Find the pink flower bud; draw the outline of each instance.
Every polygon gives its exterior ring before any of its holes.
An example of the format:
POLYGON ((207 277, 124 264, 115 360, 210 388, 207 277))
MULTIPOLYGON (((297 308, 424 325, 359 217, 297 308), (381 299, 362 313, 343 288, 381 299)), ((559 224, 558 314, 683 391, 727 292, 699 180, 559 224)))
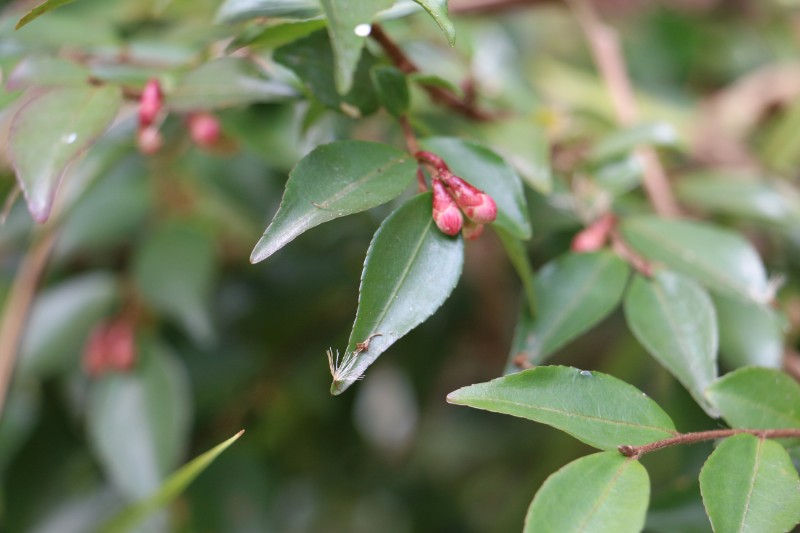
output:
POLYGON ((433 194, 433 218, 438 228, 444 233, 451 236, 457 235, 461 229, 463 224, 463 217, 461 212, 455 202, 446 189, 443 183, 437 179, 432 180, 433 194))
POLYGON ((151 125, 138 131, 137 138, 137 142, 140 152, 147 155, 152 155, 158 152, 163 145, 163 139, 161 134, 157 127, 151 125))
POLYGON ((447 171, 448 167, 442 158, 430 152, 424 151, 419 151, 415 153, 416 159, 420 162, 430 165, 438 171, 447 171))
POLYGON ((485 228, 485 224, 480 224, 469 219, 465 220, 462 233, 465 239, 470 240, 475 240, 481 236, 485 228))
POLYGON ((83 359, 83 366, 87 374, 94 378, 110 371, 129 371, 133 366, 136 360, 135 337, 133 325, 127 319, 121 318, 111 322, 104 322, 97 325, 91 334, 84 350, 83 359))
POLYGON ((213 147, 220 141, 221 135, 221 127, 218 119, 212 114, 205 112, 191 114, 188 118, 188 125, 190 136, 194 143, 203 148, 209 148, 213 147))
POLYGON ((607 214, 602 217, 580 232, 576 234, 572 241, 571 248, 574 252, 583 253, 596 251, 603 247, 606 243, 615 223, 615 217, 611 214, 607 214))
POLYGON ((445 182, 452 192, 456 202, 467 217, 473 221, 482 224, 493 222, 496 218, 497 214, 497 208, 493 199, 488 195, 465 181, 461 178, 449 172, 441 172, 441 179, 445 182))
POLYGON ((158 80, 154 79, 150 79, 146 84, 141 95, 139 107, 139 124, 140 128, 145 128, 153 124, 162 108, 163 102, 163 96, 160 85, 158 80))

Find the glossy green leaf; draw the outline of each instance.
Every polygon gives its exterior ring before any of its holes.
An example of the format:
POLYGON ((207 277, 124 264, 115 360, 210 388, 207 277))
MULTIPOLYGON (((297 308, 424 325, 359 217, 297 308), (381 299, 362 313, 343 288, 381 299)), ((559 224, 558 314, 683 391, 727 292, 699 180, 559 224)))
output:
POLYGON ((533 499, 526 515, 524 533, 639 533, 644 526, 650 493, 649 475, 639 461, 625 457, 616 452, 602 452, 586 456, 570 463, 548 477, 533 499))
POLYGON ((297 96, 295 89, 281 82, 266 79, 258 75, 256 68, 247 60, 234 57, 224 57, 203 64, 196 69, 186 74, 178 83, 174 90, 169 93, 167 100, 169 108, 178 111, 187 111, 230 107, 244 105, 256 102, 270 102, 286 100, 297 96))
POLYGON ((174 500, 223 452, 242 436, 244 429, 232 437, 197 457, 172 474, 160 487, 156 492, 145 499, 124 510, 102 526, 99 531, 103 533, 121 533, 129 531, 135 527, 149 515, 166 506, 174 500))
POLYGON ((6 85, 7 90, 14 91, 34 86, 51 86, 84 85, 89 76, 89 71, 83 66, 59 57, 34 55, 25 58, 17 64, 9 76, 6 85))
POLYGON ((800 478, 786 450, 779 444, 773 441, 760 439, 752 435, 743 434, 725 438, 708 459, 700 472, 700 484, 704 504, 715 533, 767 532, 790 531, 800 520, 800 478))
POLYGON ((316 0, 226 0, 220 7, 215 18, 217 22, 226 23, 233 23, 260 17, 276 17, 305 19, 318 16, 321 12, 319 4, 316 0))
POLYGON ((318 147, 298 163, 291 172, 279 210, 254 249, 250 259, 252 263, 263 261, 306 230, 336 218, 366 210, 384 203, 398 196, 415 179, 417 164, 411 155, 384 144, 353 140, 336 142, 318 147))
POLYGON ((44 14, 55 9, 67 4, 71 3, 76 0, 46 0, 39 4, 23 16, 16 24, 15 29, 19 29, 44 14))
POLYGON ((654 358, 680 381, 710 416, 719 415, 703 394, 704 390, 717 376, 717 360, 718 336, 715 310, 709 295, 697 284, 690 279, 669 271, 659 271, 651 281, 637 274, 626 296, 624 305, 626 318, 631 331, 654 358))
POLYGON ((629 266, 610 251, 581 254, 567 254, 544 266, 535 280, 535 289, 537 309, 536 318, 532 320, 529 314, 521 319, 516 334, 515 348, 512 354, 512 358, 523 357, 531 364, 539 364, 550 355, 597 324, 616 308, 622 297, 630 271, 629 266))
POLYGON ((541 366, 483 383, 464 387, 448 395, 447 402, 529 419, 555 427, 594 447, 605 450, 614 450, 621 445, 642 445, 674 436, 675 430, 672 420, 655 402, 633 386, 606 374, 558 366, 541 366))
POLYGON ((187 377, 182 366, 162 347, 152 341, 141 340, 137 344, 137 363, 134 372, 106 374, 91 386, 87 411, 87 422, 89 438, 108 478, 127 500, 136 501, 149 496, 160 487, 164 478, 178 463, 184 452, 191 418, 191 400, 187 377))
POLYGON ((380 102, 387 111, 395 117, 399 117, 405 115, 408 111, 410 104, 410 96, 407 81, 404 73, 395 67, 377 66, 371 70, 371 78, 380 102))
POLYGON ((730 367, 756 366, 780 368, 783 362, 784 336, 782 329, 782 320, 776 311, 767 306, 722 295, 712 295, 716 310, 718 322, 721 360, 730 367))
POLYGON ((424 8, 430 15, 445 35, 450 45, 454 47, 456 34, 454 26, 449 17, 447 0, 413 0, 418 4, 424 8))
POLYGON ((87 87, 64 87, 41 91, 17 112, 12 122, 8 152, 27 201, 32 217, 39 222, 45 222, 50 214, 55 193, 68 166, 102 134, 115 118, 122 103, 120 88, 111 86, 87 87))
POLYGON ((349 92, 352 86, 354 74, 367 36, 373 19, 379 12, 392 6, 394 0, 362 0, 355 2, 348 0, 320 0, 324 12, 328 20, 328 29, 334 53, 335 73, 335 86, 341 95, 349 92))
POLYGON ((757 252, 749 242, 738 234, 711 224, 689 221, 663 219, 652 216, 637 216, 624 219, 620 226, 624 238, 634 249, 651 261, 665 265, 671 269, 693 278, 710 289, 762 302, 769 300, 769 291, 765 269, 757 252))
POLYGON ((196 226, 183 222, 173 222, 160 227, 156 233, 150 236, 139 250, 135 258, 133 270, 136 286, 144 298, 145 302, 168 317, 178 320, 195 339, 205 341, 214 336, 209 314, 209 303, 215 275, 215 257, 214 244, 208 235, 196 226))
POLYGON ((481 144, 456 138, 439 137, 424 139, 421 143, 423 149, 434 153, 443 158, 454 173, 491 196, 497 204, 498 212, 496 221, 492 224, 502 227, 515 237, 525 240, 531 238, 531 228, 527 213, 527 207, 520 178, 517 174, 500 156, 481 144))
POLYGON ((626 155, 637 147, 646 145, 665 146, 676 146, 679 142, 679 137, 677 131, 670 123, 651 123, 636 126, 616 132, 597 143, 588 154, 588 160, 592 163, 596 164, 605 160, 626 155))
POLYGON ((734 428, 766 429, 775 428, 800 428, 800 385, 786 373, 773 369, 754 367, 746 367, 725 375, 707 389, 706 396, 718 408, 726 422, 734 428))
POLYGON ((331 393, 339 394, 348 388, 390 346, 433 314, 447 299, 459 280, 464 259, 463 238, 446 236, 435 225, 431 217, 432 199, 430 192, 412 198, 388 217, 375 234, 368 250, 362 275, 357 314, 343 360, 334 376, 331 393), (360 342, 369 344, 362 350, 357 349, 360 342))

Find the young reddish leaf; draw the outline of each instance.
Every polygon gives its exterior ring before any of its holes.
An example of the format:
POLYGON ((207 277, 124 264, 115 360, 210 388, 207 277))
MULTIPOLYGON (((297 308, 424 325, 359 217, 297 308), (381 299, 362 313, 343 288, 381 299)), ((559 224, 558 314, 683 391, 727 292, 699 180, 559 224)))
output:
POLYGON ((447 237, 436 227, 431 216, 432 194, 426 193, 412 198, 388 217, 376 233, 370 245, 363 270, 356 317, 344 357, 339 363, 331 365, 334 379, 331 389, 332 394, 340 394, 363 375, 364 371, 390 346, 433 314, 449 296, 460 278, 464 258, 462 237, 447 237))

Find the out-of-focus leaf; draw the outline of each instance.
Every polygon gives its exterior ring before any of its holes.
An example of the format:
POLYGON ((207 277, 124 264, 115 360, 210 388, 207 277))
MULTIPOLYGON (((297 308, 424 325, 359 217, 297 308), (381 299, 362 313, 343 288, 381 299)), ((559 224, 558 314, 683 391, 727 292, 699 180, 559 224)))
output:
POLYGON ((448 395, 447 402, 529 419, 555 427, 594 447, 604 450, 614 450, 621 445, 642 445, 674 436, 675 430, 672 420, 655 402, 633 386, 606 374, 558 366, 542 366, 479 384, 464 387, 448 395))
POLYGON ((539 364, 557 350, 586 331, 606 317, 618 304, 622 297, 630 271, 628 265, 611 252, 603 251, 586 254, 567 254, 544 266, 535 280, 537 312, 535 319, 531 319, 530 314, 523 313, 517 328, 512 359, 521 358, 532 364, 539 364))
POLYGON ((790 531, 800 520, 800 478, 786 450, 778 443, 746 434, 726 438, 708 458, 700 473, 700 484, 704 503, 715 533, 738 533, 746 531, 790 531))
POLYGON ((635 216, 624 219, 620 225, 623 236, 630 245, 649 260, 666 265, 673 270, 693 278, 711 289, 764 303, 770 298, 765 269, 757 252, 749 242, 738 234, 710 224, 690 221, 668 220, 652 216, 635 216))
POLYGON ((343 96, 337 91, 334 79, 333 52, 330 41, 325 31, 318 31, 288 44, 276 50, 273 56, 275 61, 291 69, 300 79, 308 91, 321 103, 327 107, 344 113, 350 116, 357 115, 367 115, 377 110, 379 103, 370 79, 370 71, 375 63, 374 57, 367 51, 363 53, 355 71, 352 90, 343 96))
POLYGON ((398 196, 416 176, 417 163, 411 155, 384 144, 352 140, 332 143, 318 147, 298 163, 290 174, 279 210, 252 252, 250 260, 253 264, 264 260, 306 230, 328 221, 380 205, 398 196))
POLYGON ((18 372, 23 376, 34 375, 44 377, 77 365, 82 348, 91 330, 98 321, 109 314, 119 299, 119 288, 115 277, 108 273, 96 272, 71 278, 42 292, 35 301, 27 325, 25 335, 22 342, 18 372))
POLYGON ((710 416, 720 416, 713 406, 703 395, 705 389, 717 376, 717 360, 718 336, 715 310, 709 295, 697 284, 690 279, 669 271, 659 271, 651 281, 637 274, 626 295, 624 305, 627 322, 635 336, 655 359, 678 379, 710 416))
POLYGON ((186 74, 178 83, 175 89, 168 95, 167 104, 171 109, 182 111, 231 107, 257 102, 270 102, 286 100, 297 96, 297 92, 286 84, 259 76, 254 66, 243 58, 225 57, 208 62, 186 74))
POLYGON ((85 85, 90 72, 86 68, 68 60, 52 56, 32 55, 20 61, 9 76, 6 86, 7 90, 14 91, 34 86, 52 86, 85 85))
POLYGON ((361 281, 357 314, 343 360, 331 386, 331 394, 340 394, 356 381, 375 360, 396 341, 432 315, 447 299, 460 278, 464 257, 463 238, 445 236, 435 225, 431 216, 432 198, 429 192, 412 198, 388 217, 375 234, 368 250, 361 281), (367 344, 364 349, 357 348, 360 343, 367 344))
POLYGON ((63 87, 41 91, 37 96, 29 100, 16 114, 12 122, 9 149, 9 155, 26 198, 31 215, 39 222, 45 222, 49 216, 56 190, 69 164, 93 143, 113 121, 122 102, 120 88, 111 86, 87 87, 63 87))
POLYGON ((334 76, 336 88, 340 94, 347 94, 352 86, 355 72, 366 38, 369 34, 372 21, 377 13, 392 6, 394 0, 362 0, 355 2, 348 0, 319 0, 328 21, 328 30, 333 48, 335 69, 334 76))
POLYGON ((452 22, 449 18, 447 0, 413 0, 418 4, 424 8, 430 15, 445 35, 450 45, 454 47, 456 34, 454 26, 452 22))
POLYGON ((205 342, 214 335, 209 316, 209 302, 215 274, 215 258, 214 243, 207 234, 194 225, 184 222, 172 222, 163 226, 146 240, 138 251, 134 263, 134 277, 137 287, 148 304, 169 317, 178 320, 195 339, 205 342))
POLYGON ((319 4, 316 0, 226 0, 220 7, 215 18, 218 23, 234 23, 253 18, 266 17, 297 18, 302 19, 317 17, 321 12, 319 4))
POLYGON ((406 78, 402 71, 394 67, 382 66, 376 66, 371 71, 371 78, 379 99, 384 108, 391 114, 397 118, 406 114, 409 108, 410 102, 410 96, 406 78))
POLYGON ((520 179, 516 172, 498 155, 486 147, 477 143, 456 138, 437 137, 425 139, 421 142, 422 148, 443 158, 454 173, 491 196, 497 204, 498 213, 496 220, 493 224, 501 227, 517 238, 525 240, 531 238, 531 228, 527 213, 527 206, 520 179))
POLYGON ((785 373, 778 370, 755 367, 745 367, 737 370, 722 377, 707 389, 706 396, 720 411, 725 421, 733 427, 757 429, 800 428, 800 385, 785 373))
POLYGON ((99 531, 103 533, 121 533, 129 531, 136 526, 149 515, 173 501, 223 452, 238 439, 245 432, 242 430, 232 437, 197 457, 172 474, 159 488, 156 492, 145 499, 126 509, 114 517, 101 527, 99 531))
POLYGON ((535 190, 546 195, 552 191, 553 183, 552 172, 550 166, 550 146, 544 130, 536 117, 524 117, 526 118, 494 121, 485 125, 482 129, 490 146, 500 147, 502 154, 519 172, 524 182, 535 190))
POLYGON ((165 476, 176 466, 184 452, 190 421, 191 401, 187 378, 181 365, 170 353, 153 341, 141 339, 138 345, 137 365, 133 372, 125 374, 107 374, 92 384, 87 411, 87 421, 89 437, 106 474, 112 483, 127 500, 136 501, 149 496, 160 487, 165 476))
POLYGON ((718 294, 712 296, 716 311, 719 330, 720 358, 730 367, 737 368, 747 366, 756 366, 780 368, 782 364, 784 347, 784 335, 782 329, 782 319, 774 310, 766 306, 718 294))
POLYGON ((57 8, 75 1, 76 0, 45 0, 45 1, 36 6, 23 16, 16 24, 15 29, 19 29, 46 13, 57 8))
POLYGON ((536 494, 527 512, 524 533, 639 533, 644 526, 650 492, 649 475, 639 461, 627 458, 616 452, 600 452, 581 458, 563 467, 548 478, 536 494))
POLYGON ((644 168, 641 158, 635 153, 629 156, 621 159, 615 160, 599 166, 593 173, 595 182, 601 187, 615 196, 619 196, 632 190, 640 184, 644 168))
POLYGON ((680 141, 678 133, 674 127, 667 123, 651 123, 636 126, 616 132, 597 143, 589 153, 587 158, 590 163, 597 164, 606 160, 625 155, 639 146, 647 145, 664 146, 676 146, 680 141))
POLYGON ((527 302, 527 307, 533 312, 537 304, 537 299, 535 285, 535 276, 524 243, 511 235, 505 230, 498 227, 496 233, 502 242, 507 254, 523 285, 527 302))
POLYGON ((262 48, 267 49, 273 49, 287 44, 322 29, 326 26, 326 21, 322 19, 314 19, 312 20, 289 22, 271 25, 264 28, 259 27, 252 32, 246 32, 238 37, 228 46, 228 50, 236 50, 247 45, 250 49, 256 50, 262 48))
POLYGON ((3 415, 0 419, 0 476, 4 477, 5 472, 15 455, 24 444, 28 436, 33 429, 40 415, 40 399, 39 390, 31 384, 21 380, 16 382, 10 391, 3 411, 3 415))

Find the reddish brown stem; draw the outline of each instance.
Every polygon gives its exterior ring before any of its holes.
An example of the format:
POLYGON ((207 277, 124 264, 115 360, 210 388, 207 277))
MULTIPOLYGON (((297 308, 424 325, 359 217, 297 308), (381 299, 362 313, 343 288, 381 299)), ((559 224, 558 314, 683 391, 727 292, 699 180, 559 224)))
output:
POLYGON ((613 228, 610 233, 612 248, 617 255, 629 264, 638 272, 646 277, 652 277, 653 273, 653 266, 630 247, 624 240, 617 229, 613 228))
POLYGON ((690 444, 705 441, 719 439, 741 434, 748 434, 756 436, 763 439, 772 438, 800 438, 800 429, 723 429, 681 434, 677 434, 676 436, 640 446, 620 445, 617 450, 624 456, 634 458, 638 458, 648 453, 672 446, 690 444))
POLYGON ((443 172, 449 170, 449 168, 442 158, 437 155, 430 152, 424 151, 417 151, 414 155, 419 162, 425 164, 429 165, 434 168, 438 172, 443 172))

